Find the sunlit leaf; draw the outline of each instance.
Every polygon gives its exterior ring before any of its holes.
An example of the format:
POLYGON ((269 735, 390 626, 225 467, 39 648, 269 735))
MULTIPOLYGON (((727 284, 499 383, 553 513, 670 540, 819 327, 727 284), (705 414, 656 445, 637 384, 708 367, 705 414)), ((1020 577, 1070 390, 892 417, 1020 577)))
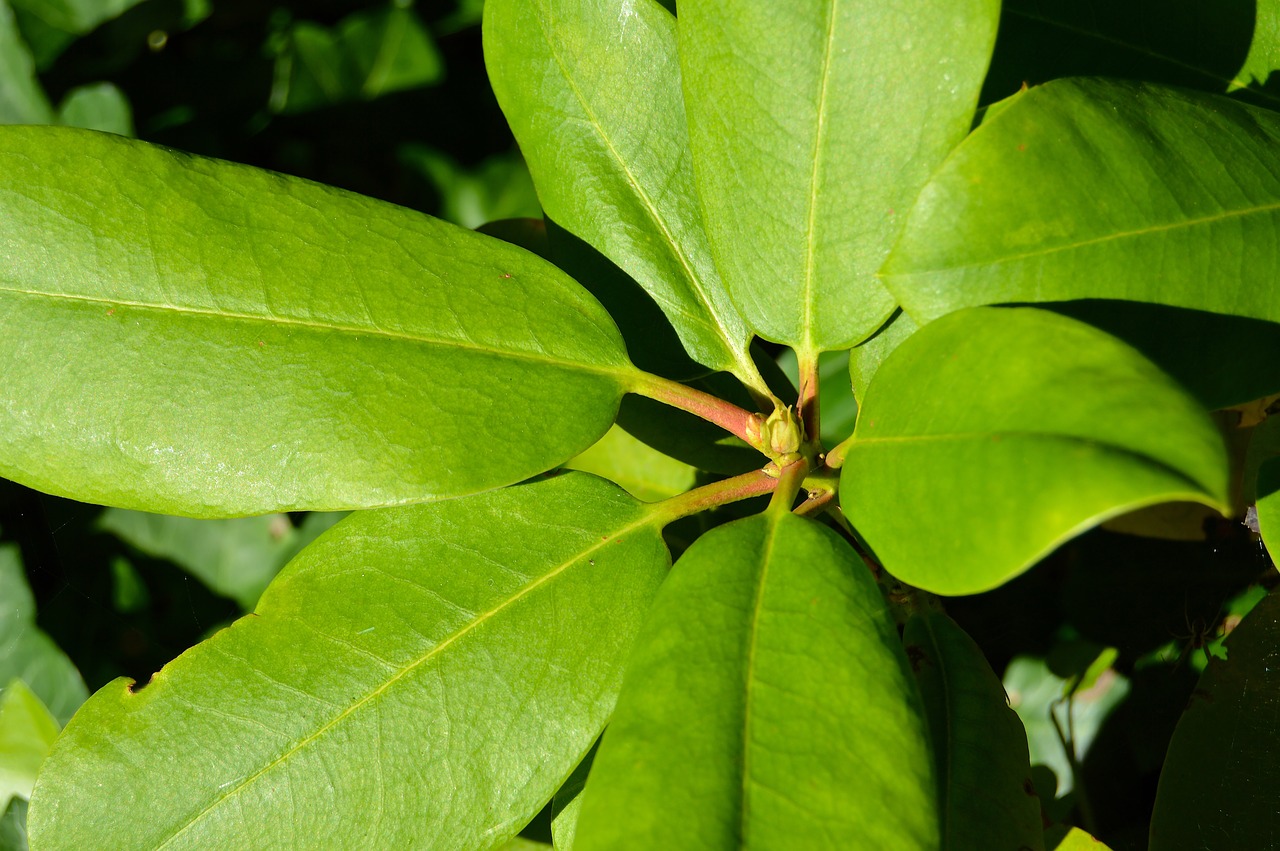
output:
POLYGON ((403 503, 472 492, 517 481, 550 468, 589 446, 607 430, 633 371, 615 327, 598 303, 555 267, 515 247, 401 208, 269 172, 185 155, 113 136, 54 128, 0 128, 0 355, 10 370, 0 393, 0 474, 32 487, 86 501, 186 516, 234 516, 289 509, 338 509, 403 503))
POLYGON ((696 174, 715 260, 734 299, 758 335, 810 352, 848 348, 871 334, 889 317, 895 302, 875 277, 919 190, 933 170, 968 131, 995 35, 1000 4, 994 0, 880 2, 876 0, 777 2, 766 0, 720 2, 680 6, 680 55, 696 174))
POLYGON ((948 316, 915 332, 883 363, 867 392, 842 472, 840 496, 844 510, 887 569, 906 582, 941 594, 968 594, 990 589, 1019 574, 1064 541, 1112 516, 1158 502, 1193 501, 1228 511, 1229 493, 1226 451, 1215 425, 1184 390, 1130 347, 1082 323, 1040 310, 979 308, 948 316))
POLYGON ((1035 88, 976 130, 929 180, 880 278, 913 318, 922 323, 965 306, 996 303, 1060 301, 1088 298, 1126 299, 1280 322, 1280 290, 1272 285, 1280 273, 1280 115, 1215 96, 1124 81, 1073 78, 1035 88))
POLYGON ((119 679, 96 693, 67 727, 40 775, 29 818, 33 841, 47 848, 94 848, 104 835, 123 832, 136 847, 223 848, 281 846, 474 848, 494 845, 513 835, 544 806, 598 736, 613 705, 627 651, 669 562, 657 518, 613 485, 583 474, 567 474, 537 483, 440 503, 355 513, 309 547, 276 579, 252 614, 171 662, 142 689, 119 679))
POLYGON ((685 553, 662 588, 629 663, 623 692, 588 779, 575 837, 575 851, 623 847, 673 849, 816 848, 937 849, 934 783, 919 700, 895 627, 869 570, 838 535, 815 522, 783 512, 756 516, 713 529, 685 553))

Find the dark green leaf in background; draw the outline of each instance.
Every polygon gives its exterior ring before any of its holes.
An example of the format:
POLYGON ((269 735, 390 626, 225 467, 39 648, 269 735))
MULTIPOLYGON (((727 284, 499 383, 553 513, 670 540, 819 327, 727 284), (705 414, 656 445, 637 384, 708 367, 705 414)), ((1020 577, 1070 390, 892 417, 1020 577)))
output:
POLYGON ((686 4, 680 8, 680 55, 696 174, 716 262, 734 299, 758 335, 809 353, 846 348, 872 334, 892 313, 893 299, 875 278, 910 206, 931 172, 968 131, 995 35, 1000 5, 994 0, 883 2, 877 0, 778 2, 767 0, 735 0, 731 2, 686 4))
POLYGON ((40 767, 52 746, 60 730, 59 724, 39 698, 21 679, 10 680, 0 694, 0 813, 4 813, 13 798, 29 799, 40 767))
POLYGON ((914 615, 906 624, 903 636, 907 655, 920 686, 938 777, 943 851, 990 851, 994 849, 1043 850, 1040 803, 1032 785, 1025 728, 1007 704, 1001 681, 991 669, 977 644, 951 619, 940 613, 927 612, 914 615))
POLYGON ((17 547, 11 544, 0 546, 0 664, 0 683, 7 684, 16 679, 23 681, 50 710, 60 723, 65 723, 88 696, 86 687, 74 665, 46 634, 36 626, 34 598, 28 586, 17 547))
POLYGON ((0 0, 0 124, 44 124, 52 122, 53 112, 44 91, 36 77, 32 56, 17 27, 13 12, 7 0, 0 0))
POLYGON ((850 350, 848 362, 853 394, 856 400, 861 401, 865 396, 866 390, 882 362, 906 339, 919 328, 909 315, 898 310, 888 323, 867 340, 850 350))
POLYGON ((1214 96, 1123 81, 1075 78, 1034 88, 978 129, 955 151, 926 187, 880 277, 909 314, 922 323, 965 306, 996 303, 1062 301, 1087 298, 1126 299, 1280 322, 1280 195, 1280 115, 1214 96))
POLYGON ((574 849, 653 848, 671 849, 814 848, 937 849, 935 791, 919 697, 894 626, 869 570, 837 534, 811 520, 775 511, 712 529, 684 554, 659 594, 629 663, 622 695, 587 781, 574 849))
POLYGON ((443 152, 421 145, 404 145, 399 152, 399 160, 424 176, 438 191, 441 201, 440 217, 469 229, 499 220, 530 218, 541 218, 541 211, 532 181, 518 151, 492 156, 473 168, 465 168, 443 152))
POLYGON ((0 473, 24 484, 87 501, 187 516, 234 516, 288 509, 342 509, 418 501, 497 487, 548 469, 586 448, 606 431, 633 373, 613 322, 594 299, 551 265, 513 246, 406 210, 315 184, 233 164, 188 156, 108 135, 49 128, 0 128, 0 354, 11 376, 0 391, 0 473))
POLYGON ((345 18, 331 29, 308 22, 300 22, 291 28, 275 69, 276 81, 270 96, 271 107, 275 112, 296 113, 353 100, 369 100, 394 92, 438 83, 444 73, 443 61, 429 33, 411 6, 395 3, 384 8, 358 12, 345 18))
POLYGON ((126 97, 117 87, 109 83, 98 83, 77 88, 68 93, 59 106, 58 119, 62 125, 113 133, 124 136, 134 136, 131 106, 126 97))
POLYGON ((691 356, 710 369, 731 370, 748 381, 756 374, 748 353, 749 332, 721 284, 707 244, 695 189, 680 86, 675 18, 653 0, 490 0, 486 5, 484 31, 487 67, 494 90, 529 164, 543 206, 550 218, 600 251, 643 286, 663 310, 691 356))
POLYGON ((1190 699, 1172 739, 1160 779, 1151 826, 1150 851, 1198 851, 1205 848, 1258 849, 1273 847, 1277 838, 1276 789, 1280 781, 1280 763, 1274 758, 1280 746, 1276 723, 1280 710, 1280 598, 1273 590, 1241 622, 1225 641, 1226 659, 1212 658, 1190 699))
POLYGON ((512 836, 542 808, 596 739, 614 703, 627 651, 669 563, 657 518, 613 485, 584 474, 566 474, 544 481, 452 501, 353 514, 308 548, 276 579, 252 614, 167 665, 143 688, 119 679, 100 690, 67 727, 39 779, 30 816, 32 838, 41 848, 95 848, 108 833, 135 847, 237 848, 310 845, 352 848, 426 847, 436 849, 488 847, 512 836), (120 804, 145 801, 146 818, 120 804))
POLYGON ((913 334, 883 363, 867 392, 841 476, 841 506, 886 568, 901 580, 939 594, 970 594, 996 587, 1027 568, 1064 541, 1109 517, 1158 502, 1193 501, 1226 511, 1229 504, 1227 457, 1218 429, 1181 387, 1125 344, 1075 320, 1034 309, 975 308, 943 318, 913 334))

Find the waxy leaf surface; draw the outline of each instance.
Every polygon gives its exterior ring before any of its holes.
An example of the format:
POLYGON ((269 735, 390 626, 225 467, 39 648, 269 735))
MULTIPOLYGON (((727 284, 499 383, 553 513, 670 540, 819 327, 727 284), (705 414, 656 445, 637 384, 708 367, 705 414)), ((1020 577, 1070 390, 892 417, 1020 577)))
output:
POLYGON ((957 851, 984 849, 1022 849, 1040 851, 1044 848, 1040 803, 1032 785, 1026 731, 1007 701, 1005 691, 977 644, 952 620, 941 613, 927 612, 914 615, 904 627, 903 639, 911 666, 919 683, 934 752, 941 816, 942 850, 957 851))
POLYGON ((749 333, 720 282, 704 233, 693 178, 677 55, 675 17, 653 0, 492 0, 485 4, 485 58, 492 85, 529 165, 543 207, 550 218, 591 245, 633 277, 662 308, 690 355, 707 367, 752 376, 755 372, 747 352, 749 333))
POLYGON ((99 847, 107 834, 134 848, 316 847, 440 849, 490 847, 513 835, 546 803, 596 739, 614 703, 626 653, 670 561, 656 520, 614 485, 584 474, 566 474, 549 480, 452 501, 355 513, 319 539, 281 572, 252 614, 171 662, 139 691, 121 678, 95 694, 63 733, 38 782, 29 821, 34 845, 50 849, 99 847))
POLYGON ((1059 80, 1031 90, 976 130, 941 167, 924 190, 880 278, 912 317, 922 323, 965 306, 1010 302, 1036 302, 1094 298, 1135 300, 1280 322, 1280 193, 1280 115, 1211 95, 1115 80, 1059 80))
POLYGON ((915 332, 881 365, 865 396, 841 476, 841 505, 888 571, 908 583, 941 594, 966 594, 989 590, 1021 572, 1065 540, 1106 519, 1135 508, 1168 501, 1197 501, 1225 511, 1229 503, 1227 454, 1213 422, 1178 384, 1125 344, 1082 323, 1039 309, 978 308, 950 315, 915 332))
POLYGON ((188 516, 223 516, 291 509, 338 509, 403 503, 468 493, 515 482, 549 468, 591 445, 610 426, 631 368, 616 328, 598 303, 555 267, 517 248, 401 208, 278 174, 182 154, 113 136, 53 128, 0 128, 0 360, 8 368, 0 393, 0 474, 44 491, 87 501, 188 516))
POLYGON ((1151 822, 1150 851, 1177 851, 1210 848, 1268 848, 1276 842, 1276 789, 1280 779, 1280 765, 1275 758, 1280 741, 1276 720, 1280 713, 1280 596, 1272 590, 1240 623, 1225 640, 1226 660, 1211 657, 1173 735, 1162 771, 1151 822))
POLYGON ((629 662, 623 691, 587 781, 574 844, 575 851, 620 848, 698 849, 815 848, 937 849, 935 790, 919 698, 896 630, 868 568, 837 534, 811 520, 773 511, 716 528, 698 540, 680 560, 658 596, 629 662))
POLYGON ((968 131, 994 39, 999 11, 997 0, 878 2, 874 0, 806 0, 784 3, 759 0, 684 3, 679 9, 680 55, 696 177, 716 262, 733 297, 756 334, 809 352, 849 347, 871 334, 890 314, 895 303, 875 277, 918 191, 945 156, 968 131))

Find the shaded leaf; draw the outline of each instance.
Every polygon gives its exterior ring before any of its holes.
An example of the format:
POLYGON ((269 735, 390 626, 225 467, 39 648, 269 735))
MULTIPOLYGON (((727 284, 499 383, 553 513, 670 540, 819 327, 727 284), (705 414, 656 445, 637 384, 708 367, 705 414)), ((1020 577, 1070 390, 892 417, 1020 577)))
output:
POLYGON ((942 4, 926 0, 889 4, 868 0, 810 0, 781 4, 764 0, 735 0, 721 3, 696 3, 680 8, 680 58, 697 179, 715 260, 733 297, 756 334, 806 352, 845 349, 870 335, 889 317, 895 303, 875 277, 899 231, 903 217, 932 171, 968 132, 995 35, 1000 5, 994 0, 964 0, 942 4))
POLYGON ((587 781, 574 849, 633 847, 673 849, 811 848, 936 849, 934 785, 919 701, 895 628, 869 570, 838 535, 813 521, 774 511, 716 528, 698 540, 684 555, 661 590, 629 662, 623 692, 587 781))
POLYGON ((6 0, 0 0, 0 124, 47 124, 53 121, 53 111, 37 78, 31 54, 17 27, 12 9, 6 0))
POLYGON ((429 33, 410 6, 397 3, 384 8, 357 12, 345 18, 331 29, 309 22, 300 22, 290 29, 286 45, 277 60, 276 85, 271 94, 271 107, 275 112, 296 113, 353 100, 370 100, 397 91, 429 85, 440 80, 444 72, 443 61, 429 33))
POLYGON ((1093 298, 1133 300, 1280 322, 1280 290, 1271 285, 1280 272, 1280 115, 1209 95, 1124 81, 1073 78, 1034 88, 974 132, 941 167, 924 190, 880 278, 911 316, 922 324, 963 306, 1008 302, 1038 302, 1093 298))
POLYGON ((73 88, 59 105, 58 120, 62 125, 113 133, 124 136, 133 136, 134 132, 131 106, 123 93, 115 86, 109 83, 99 83, 73 88))
POLYGON ((472 229, 497 220, 541 218, 537 196, 526 166, 517 151, 491 156, 472 168, 465 168, 443 152, 420 145, 405 145, 398 152, 398 160, 423 175, 437 190, 441 198, 440 218, 472 229))
POLYGON ((566 468, 593 473, 616 483, 640 500, 652 502, 685 492, 694 486, 697 472, 695 468, 653 449, 615 425, 594 445, 565 464, 566 468))
POLYGON ((1151 823, 1150 849, 1265 848, 1275 843, 1275 789, 1280 780, 1280 766, 1273 757, 1280 746, 1275 723, 1280 704, 1280 597, 1273 590, 1242 621, 1225 640, 1226 659, 1212 658, 1202 675, 1173 736, 1161 776, 1151 823))
POLYGON ((58 722, 35 694, 19 678, 9 682, 0 694, 0 813, 7 809, 12 798, 29 798, 39 770, 60 730, 58 722))
POLYGON ((883 363, 867 393, 842 471, 840 496, 844 510, 887 569, 903 581, 943 595, 984 592, 1023 571, 1064 541, 1112 516, 1146 505, 1182 500, 1229 510, 1229 475, 1225 448, 1214 424, 1184 390, 1130 347, 1082 323, 1036 309, 977 308, 950 315, 914 333, 883 363))
POLYGON ((898 310, 889 322, 871 337, 849 351, 849 369, 852 386, 852 392, 856 400, 861 401, 865 396, 865 392, 881 363, 906 339, 919 328, 909 315, 898 310))
POLYGON ((552 802, 552 830, 555 848, 559 851, 572 851, 576 836, 577 822, 581 807, 583 790, 593 762, 597 746, 593 745, 592 749, 576 768, 562 787, 556 793, 552 802))
POLYGON ((597 737, 614 703, 626 653, 669 562, 657 519, 611 484, 582 474, 566 474, 540 482, 452 501, 353 514, 298 556, 265 593, 255 613, 180 656, 140 690, 122 678, 99 690, 67 727, 40 775, 29 820, 33 839, 48 848, 93 848, 107 831, 126 830, 137 847, 256 847, 322 843, 338 847, 485 848, 513 836, 543 807, 597 737))
POLYGON ((675 18, 653 0, 490 0, 486 3, 484 33, 486 62, 494 91, 525 155, 547 215, 600 252, 637 281, 660 306, 691 356, 708 368, 732 371, 752 382, 756 373, 748 354, 749 332, 720 282, 701 225, 701 214, 694 186, 677 57, 675 18))
POLYGON ((16 679, 25 683, 51 711, 60 723, 65 723, 88 696, 87 689, 74 665, 49 637, 36 626, 35 600, 27 583, 17 546, 4 544, 0 549, 0 622, 0 683, 7 684, 16 679))
POLYGON ((975 642, 949 618, 940 613, 925 612, 913 616, 905 626, 903 637, 908 657, 920 687, 934 753, 941 817, 942 850, 951 851, 988 851, 992 849, 1044 850, 1040 805, 1031 780, 1026 733, 1016 714, 1007 705, 1004 689, 975 642))
POLYGON ((310 514, 301 529, 296 529, 286 515, 276 514, 226 520, 200 520, 116 509, 107 509, 98 521, 101 527, 147 555, 172 561, 199 579, 213 591, 236 600, 245 610, 251 610, 264 589, 285 563, 341 517, 310 514))
POLYGON ((28 847, 27 839, 26 820, 28 806, 26 801, 16 797, 10 803, 8 808, 0 814, 0 851, 27 851, 28 847))
POLYGON ((1280 564, 1277 558, 1280 554, 1280 458, 1272 458, 1260 463, 1256 483, 1256 513, 1259 532, 1274 562, 1280 564))
POLYGON ((281 175, 186 155, 105 134, 54 128, 0 128, 0 212, 7 224, 0 241, 0 355, 11 368, 0 397, 0 474, 30 486, 87 501, 186 516, 234 516, 289 509, 336 509, 393 504, 463 494, 510 483, 550 468, 588 447, 606 431, 633 371, 615 327, 596 301, 553 266, 515 247, 391 205, 281 175))

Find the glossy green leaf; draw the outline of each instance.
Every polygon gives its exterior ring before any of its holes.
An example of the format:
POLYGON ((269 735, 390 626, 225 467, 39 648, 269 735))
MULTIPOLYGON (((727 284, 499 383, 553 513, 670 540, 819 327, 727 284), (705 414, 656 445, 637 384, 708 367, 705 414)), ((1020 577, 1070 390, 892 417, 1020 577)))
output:
POLYGON ((103 836, 125 832, 136 847, 426 847, 436 849, 490 847, 514 835, 543 807, 597 737, 613 706, 626 654, 669 562, 656 517, 613 485, 583 474, 566 474, 540 482, 440 503, 355 513, 309 547, 274 581, 252 614, 171 662, 143 689, 118 679, 95 694, 65 730, 38 781, 29 818, 33 843, 48 849, 99 847, 103 836))
POLYGON ((1280 290, 1272 285, 1280 271, 1280 115, 1214 96, 1123 81, 1080 79, 1057 81, 1034 89, 976 130, 934 176, 923 192, 880 278, 914 319, 923 323, 965 306, 1007 302, 1061 301, 1086 298, 1127 299, 1280 322, 1280 290))
POLYGON ((1168 501, 1193 501, 1226 511, 1229 498, 1227 455, 1215 425, 1179 385, 1123 343, 1082 323, 1036 309, 977 308, 945 317, 913 334, 881 366, 867 393, 841 475, 841 503, 847 515, 887 569, 904 581, 939 594, 969 594, 991 589, 1028 568, 1062 542, 1108 518, 1139 507, 1168 501))
POLYGON ((907 655, 919 683, 933 747, 941 815, 941 849, 948 851, 986 851, 1005 848, 1043 851, 1041 809, 1031 780, 1026 730, 1006 702, 1005 691, 976 643, 958 625, 941 613, 924 612, 909 619, 902 634, 907 655))
POLYGON ((66 95, 59 106, 58 115, 59 123, 69 126, 114 133, 124 136, 134 136, 134 131, 131 105, 120 89, 109 83, 98 83, 75 88, 66 95))
POLYGON ((224 520, 200 520, 109 508, 102 514, 99 526, 147 555, 170 560, 199 579, 213 591, 236 600, 245 610, 251 610, 270 581, 292 557, 340 518, 341 514, 311 513, 301 527, 296 529, 287 515, 275 514, 224 520))
POLYGON ((171 514, 211 517, 308 508, 326 510, 402 503, 463 494, 510 483, 550 468, 586 448, 607 430, 633 371, 614 325, 595 300, 547 262, 505 243, 393 206, 273 173, 185 155, 113 136, 53 128, 0 128, 0 357, 10 368, 0 395, 0 474, 44 491, 88 501, 171 514))
POLYGON ((748 354, 749 332, 721 285, 704 236, 693 177, 680 84, 674 17, 653 0, 491 0, 486 4, 484 30, 486 63, 493 88, 524 153, 548 217, 593 246, 633 277, 662 308, 690 355, 709 368, 734 371, 747 378, 756 374, 748 354))
POLYGON ((960 0, 941 4, 924 0, 886 4, 875 0, 778 2, 766 0, 688 3, 680 8, 680 55, 696 175, 716 262, 735 301, 759 336, 809 352, 847 348, 870 335, 889 317, 895 303, 875 277, 900 229, 902 219, 932 171, 968 132, 995 35, 999 9, 998 0, 960 0))
POLYGON ((0 619, 0 683, 6 684, 16 679, 23 681, 41 700, 61 723, 65 723, 89 695, 77 669, 50 637, 37 627, 34 597, 28 585, 17 547, 7 543, 0 547, 0 619))
POLYGON ((357 12, 345 18, 331 29, 309 22, 301 22, 291 27, 286 47, 277 59, 276 84, 271 94, 271 107, 275 112, 296 113, 353 100, 369 100, 394 92, 431 84, 440 80, 444 72, 443 61, 429 33, 411 6, 396 3, 385 8, 357 12))
POLYGON ((0 0, 0 124, 45 124, 53 122, 53 111, 36 76, 32 56, 19 31, 11 8, 6 0, 0 0))
POLYGON ((629 662, 623 692, 588 779, 576 831, 575 851, 621 848, 697 849, 782 848, 936 849, 938 840, 933 779, 919 697, 894 625, 868 568, 836 533, 808 519, 776 511, 718 527, 701 538, 682 557, 659 594, 629 662))
POLYGON ((60 730, 58 722, 35 694, 19 678, 9 682, 0 694, 0 812, 6 810, 12 798, 29 798, 41 765, 49 752, 60 730))
POLYGON ((594 445, 565 464, 566 468, 593 473, 616 483, 640 500, 652 502, 671 497, 687 491, 695 485, 697 472, 694 467, 655 450, 615 425, 594 445))
POLYGON ((1273 591, 1249 613, 1225 640, 1226 659, 1211 658, 1176 728, 1160 778, 1151 824, 1150 851, 1174 851, 1209 848, 1266 848, 1275 844, 1275 791, 1280 781, 1280 763, 1274 758, 1280 743, 1276 722, 1280 709, 1280 596, 1273 591))

